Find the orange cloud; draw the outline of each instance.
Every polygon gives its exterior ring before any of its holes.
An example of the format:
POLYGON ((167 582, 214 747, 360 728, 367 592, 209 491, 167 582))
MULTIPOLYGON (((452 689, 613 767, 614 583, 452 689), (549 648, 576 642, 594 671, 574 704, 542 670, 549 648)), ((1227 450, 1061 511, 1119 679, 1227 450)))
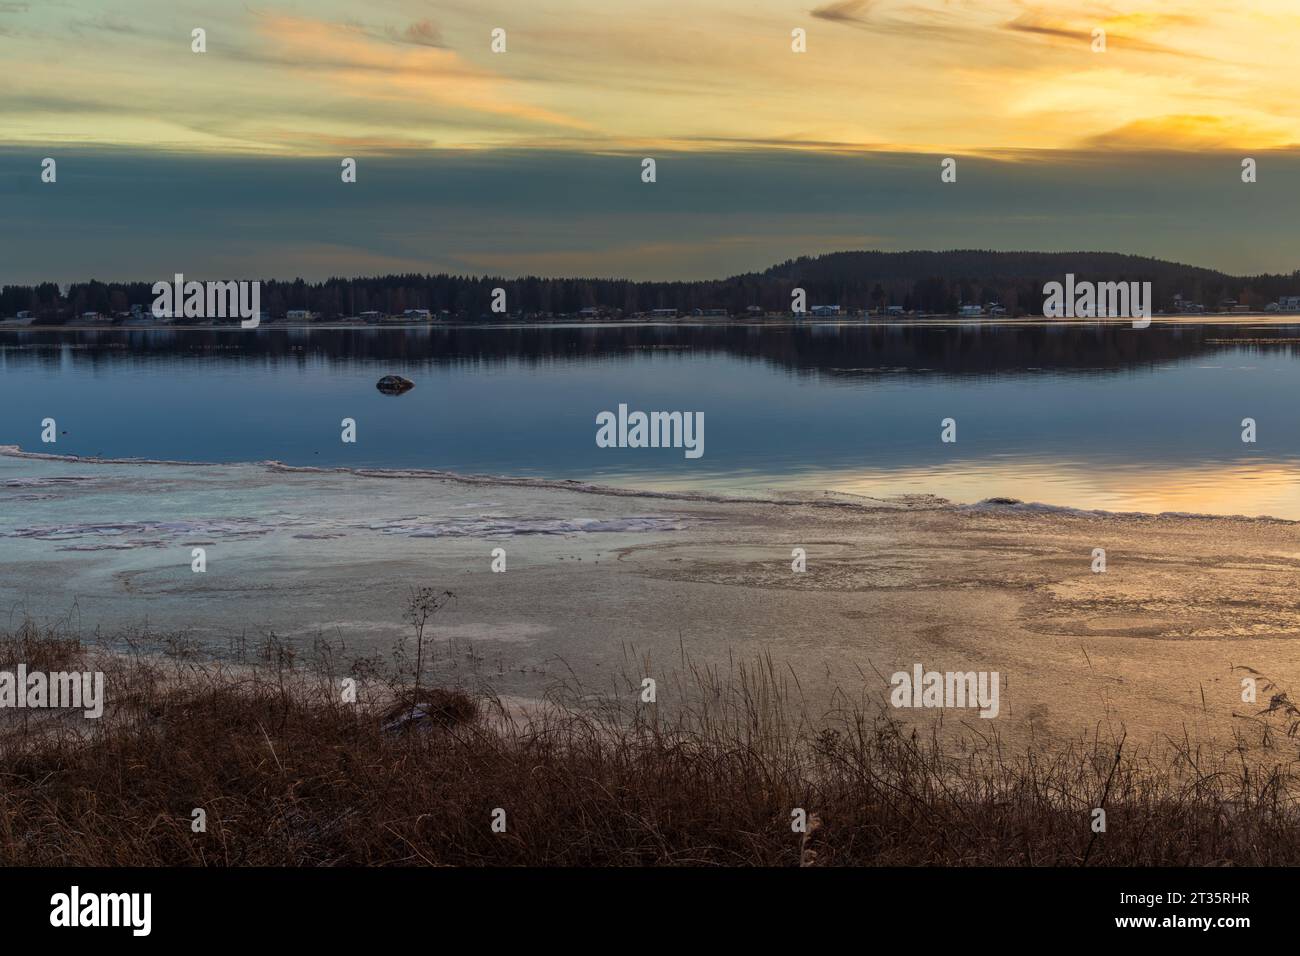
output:
POLYGON ((870 0, 840 0, 810 11, 813 17, 834 22, 854 22, 865 23, 867 19, 866 15, 870 0))
POLYGON ((1137 51, 1199 59, 1209 59, 1203 55, 1189 52, 1137 37, 1121 30, 1130 28, 1152 30, 1161 26, 1186 25, 1195 21, 1189 17, 1158 16, 1153 14, 1132 14, 1112 17, 1079 28, 1073 24, 1049 19, 1033 12, 1025 12, 1003 26, 1009 31, 1029 34, 1068 42, 1082 51, 1088 51, 1094 27, 1105 29, 1108 48, 1137 51))
POLYGON ((1276 148, 1294 145, 1294 136, 1283 129, 1210 115, 1178 114, 1137 120, 1087 138, 1082 145, 1090 147, 1167 150, 1204 149, 1276 148))
POLYGON ((259 17, 258 25, 261 36, 276 47, 278 53, 302 70, 326 74, 329 86, 355 97, 377 100, 430 102, 454 109, 503 116, 523 121, 575 129, 588 129, 588 123, 519 100, 509 95, 508 80, 473 65, 452 50, 426 45, 394 44, 369 34, 364 28, 278 14, 259 17))

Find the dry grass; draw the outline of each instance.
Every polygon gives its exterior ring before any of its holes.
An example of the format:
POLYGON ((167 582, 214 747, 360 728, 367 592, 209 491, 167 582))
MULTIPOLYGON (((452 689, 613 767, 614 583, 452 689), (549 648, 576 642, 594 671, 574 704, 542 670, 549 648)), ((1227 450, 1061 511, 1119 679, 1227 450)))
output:
POLYGON ((1240 748, 1211 758, 1189 745, 1158 754, 1133 752, 1123 741, 1093 740, 1051 750, 1008 753, 994 736, 916 733, 890 715, 849 707, 811 720, 771 661, 721 671, 686 666, 678 683, 658 696, 683 702, 673 710, 639 703, 639 681, 596 701, 564 690, 526 721, 499 700, 448 687, 416 692, 417 680, 377 679, 373 660, 345 670, 330 657, 306 666, 297 654, 269 640, 254 665, 201 661, 182 641, 109 652, 27 627, 0 637, 0 660, 61 668, 83 664, 106 671, 111 708, 102 719, 10 712, 0 722, 0 865, 1005 865, 1300 864, 1300 832, 1286 733, 1268 770, 1240 748), (366 674, 358 703, 343 702, 339 681, 353 672, 366 674), (1107 832, 1091 832, 1092 808, 1107 808, 1107 832), (810 833, 790 829, 795 807, 808 812, 810 833), (206 810, 207 832, 191 831, 193 809, 206 810), (506 832, 490 827, 494 808, 506 809, 506 832))

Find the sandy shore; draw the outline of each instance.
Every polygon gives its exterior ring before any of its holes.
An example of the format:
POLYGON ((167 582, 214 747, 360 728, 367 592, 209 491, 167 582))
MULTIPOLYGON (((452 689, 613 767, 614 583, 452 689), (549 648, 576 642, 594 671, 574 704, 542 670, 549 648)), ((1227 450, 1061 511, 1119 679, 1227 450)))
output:
POLYGON ((307 650, 321 637, 355 654, 387 655, 407 631, 401 620, 406 593, 417 583, 453 590, 458 600, 434 622, 447 678, 483 683, 505 694, 536 696, 563 679, 609 690, 617 674, 663 678, 680 667, 683 650, 698 662, 722 666, 768 654, 797 682, 813 710, 834 704, 833 689, 866 703, 888 700, 888 675, 913 669, 998 671, 1002 686, 999 718, 980 721, 974 711, 913 711, 917 720, 959 720, 981 731, 991 725, 1009 737, 1126 731, 1136 740, 1228 738, 1257 707, 1241 703, 1239 665, 1247 665, 1300 692, 1300 650, 1294 640, 1300 579, 1300 524, 1272 520, 1083 513, 1000 503, 965 507, 926 497, 888 501, 838 495, 749 500, 652 494, 532 480, 470 479, 412 473, 321 471, 278 466, 129 463, 25 456, 10 448, 0 455, 0 597, 7 620, 63 621, 85 634, 135 627, 181 631, 210 648, 274 632, 307 650), (506 573, 490 570, 494 548, 506 549, 506 573), (1107 572, 1092 573, 1094 548, 1106 549, 1107 572), (793 548, 806 549, 807 571, 791 570, 793 548), (206 550, 207 572, 190 568, 195 547, 206 550))

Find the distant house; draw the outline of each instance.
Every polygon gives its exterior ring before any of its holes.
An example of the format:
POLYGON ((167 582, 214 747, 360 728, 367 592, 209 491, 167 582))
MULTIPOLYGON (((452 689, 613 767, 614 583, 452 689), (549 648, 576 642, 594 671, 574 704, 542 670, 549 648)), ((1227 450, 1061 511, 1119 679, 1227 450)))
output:
POLYGON ((981 305, 963 305, 959 307, 959 317, 976 317, 981 316, 985 313, 981 305))
POLYGON ((678 315, 678 310, 675 308, 662 308, 660 309, 654 309, 649 312, 650 316, 656 318, 676 318, 678 315))
POLYGON ((900 316, 905 314, 904 306, 892 305, 887 307, 886 314, 892 316, 900 316))
POLYGON ((288 310, 286 313, 286 319, 289 321, 309 321, 312 317, 312 313, 308 310, 288 310))
POLYGON ((1288 312, 1295 312, 1300 311, 1300 295, 1295 296, 1281 296, 1278 300, 1278 310, 1288 312))
POLYGON ((15 317, 20 320, 31 320, 35 318, 34 313, 30 311, 18 311, 15 317))
POLYGON ((406 309, 403 314, 404 318, 415 321, 427 321, 431 320, 431 311, 427 309, 406 309))
POLYGON ((81 321, 92 322, 107 321, 106 317, 102 316, 98 311, 88 311, 82 313, 80 317, 81 321))
POLYGON ((714 308, 703 309, 699 308, 693 310, 692 314, 697 317, 728 317, 729 313, 726 309, 714 308))
POLYGON ((809 313, 815 317, 838 317, 841 313, 841 307, 838 305, 815 305, 810 308, 809 313))
POLYGON ((766 314, 765 310, 759 306, 751 305, 746 308, 746 314, 750 317, 761 317, 766 314))
POLYGON ((364 311, 359 314, 360 319, 367 322, 380 322, 384 317, 383 313, 371 310, 369 311, 364 311))
POLYGON ((577 314, 579 318, 590 319, 599 318, 600 314, 599 308, 595 307, 586 307, 579 310, 577 314))

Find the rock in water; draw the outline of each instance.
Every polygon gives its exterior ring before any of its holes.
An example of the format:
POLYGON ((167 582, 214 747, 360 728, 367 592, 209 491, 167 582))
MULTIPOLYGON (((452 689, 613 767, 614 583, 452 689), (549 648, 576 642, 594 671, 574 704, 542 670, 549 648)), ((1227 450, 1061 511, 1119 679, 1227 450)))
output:
POLYGON ((414 387, 414 383, 408 379, 397 375, 386 375, 377 382, 377 389, 386 394, 398 395, 410 390, 414 387))

